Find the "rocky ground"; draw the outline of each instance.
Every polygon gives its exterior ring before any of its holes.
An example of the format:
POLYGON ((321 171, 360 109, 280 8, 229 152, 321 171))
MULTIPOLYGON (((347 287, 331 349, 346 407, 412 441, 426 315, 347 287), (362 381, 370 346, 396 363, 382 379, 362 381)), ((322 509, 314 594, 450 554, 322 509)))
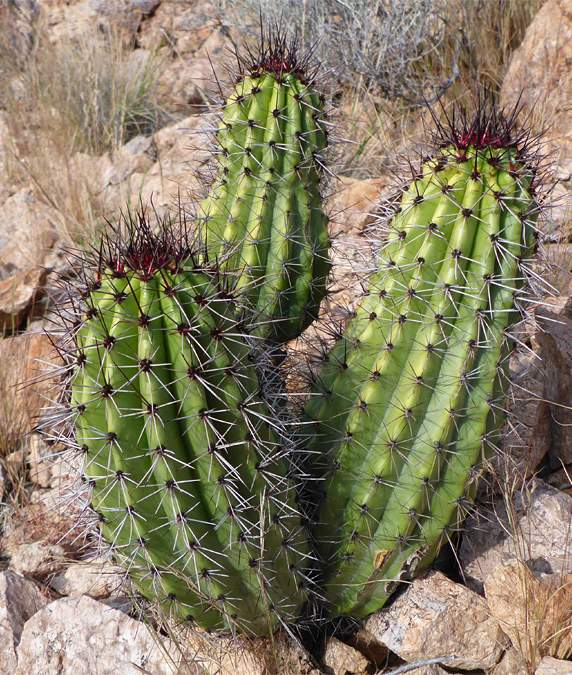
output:
MULTIPOLYGON (((511 365, 514 384, 509 404, 514 420, 505 437, 494 480, 482 492, 480 509, 470 516, 456 554, 458 565, 446 564, 411 583, 389 607, 369 618, 356 633, 329 638, 315 658, 290 642, 247 644, 202 634, 160 635, 143 622, 120 573, 105 557, 97 556, 78 524, 80 502, 74 498, 73 470, 61 456, 59 445, 31 432, 14 450, 4 438, 0 449, 5 455, 0 473, 0 501, 6 499, 0 524, 0 673, 60 675, 128 673, 328 673, 337 675, 388 672, 552 675, 572 672, 572 603, 572 307, 569 245, 565 234, 571 232, 572 154, 572 0, 548 0, 526 33, 524 43, 515 51, 502 91, 502 102, 514 104, 522 88, 524 106, 543 105, 553 122, 545 137, 553 144, 559 181, 546 259, 561 265, 553 280, 561 294, 538 306, 537 322, 522 338, 532 351, 519 354, 511 365), (563 231, 565 243, 553 243, 563 231)), ((236 29, 220 22, 213 4, 202 0, 42 0, 28 5, 43 15, 53 44, 98 26, 120 31, 139 59, 150 49, 162 54, 161 89, 170 121, 152 135, 138 135, 118 149, 99 155, 76 153, 71 168, 88 178, 90 193, 100 196, 110 217, 126 203, 151 198, 159 211, 175 203, 182 189, 192 191, 196 185, 195 173, 208 159, 196 132, 205 128, 205 118, 198 115, 212 94, 211 61, 217 69, 236 29)), ((68 269, 63 250, 70 243, 61 227, 61 216, 34 184, 10 180, 0 161, 0 200, 4 226, 0 232, 0 365, 0 418, 29 433, 54 391, 49 380, 24 388, 18 383, 35 381, 50 363, 58 364, 49 340, 42 335, 55 277, 68 269)), ((383 176, 372 180, 339 179, 330 202, 338 250, 356 251, 387 179, 383 176)), ((8 131, 0 109, 0 160, 8 151, 8 131)), ((9 5, 0 5, 0 23, 8 17, 9 5)))

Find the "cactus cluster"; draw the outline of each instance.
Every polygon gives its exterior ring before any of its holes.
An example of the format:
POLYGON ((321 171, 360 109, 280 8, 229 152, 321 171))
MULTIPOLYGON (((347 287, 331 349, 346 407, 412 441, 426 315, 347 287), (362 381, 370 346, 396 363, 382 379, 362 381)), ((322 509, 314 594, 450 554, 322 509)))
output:
POLYGON ((329 269, 327 221, 319 189, 326 138, 323 98, 315 91, 315 73, 289 42, 274 35, 257 52, 242 61, 216 135, 219 151, 215 181, 193 224, 163 220, 151 225, 144 212, 111 231, 85 266, 88 273, 73 325, 67 403, 74 429, 72 446, 83 456, 85 477, 100 533, 143 595, 178 620, 192 620, 201 626, 264 635, 301 617, 307 603, 326 601, 328 615, 362 618, 381 607, 399 583, 430 563, 461 524, 489 451, 496 446, 502 425, 512 327, 519 320, 536 239, 538 164, 530 150, 534 139, 516 131, 515 115, 507 120, 495 109, 482 104, 474 118, 454 118, 438 128, 433 148, 404 186, 386 227, 375 270, 353 315, 313 374, 302 421, 292 424, 273 353, 277 344, 298 336, 317 316, 329 269), (300 450, 312 461, 307 475, 300 470, 300 450))

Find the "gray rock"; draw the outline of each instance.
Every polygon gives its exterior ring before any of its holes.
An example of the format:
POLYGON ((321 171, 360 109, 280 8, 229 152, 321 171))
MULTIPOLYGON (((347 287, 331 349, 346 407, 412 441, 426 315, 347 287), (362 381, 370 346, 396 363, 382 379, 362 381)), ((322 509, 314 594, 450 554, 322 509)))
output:
POLYGON ((12 571, 0 572, 0 673, 13 673, 16 667, 16 648, 20 640, 23 627, 27 620, 46 605, 47 601, 32 581, 28 580, 12 571))
POLYGON ((507 641, 496 621, 492 618, 484 600, 464 586, 455 583, 439 572, 432 572, 425 577, 415 580, 399 598, 388 608, 372 616, 366 621, 365 628, 379 641, 403 659, 409 661, 448 656, 452 657, 445 667, 470 670, 489 669, 495 666, 500 659, 507 641))
POLYGON ((460 554, 461 565, 472 588, 482 592, 484 579, 500 564, 522 558, 538 566, 544 566, 546 571, 559 571, 572 572, 572 558, 570 554, 570 543, 572 535, 572 497, 536 479, 529 482, 527 486, 515 494, 511 508, 512 514, 508 514, 503 500, 499 499, 490 510, 478 512, 467 519, 460 554))
MULTIPOLYGON (((53 602, 37 613, 25 624, 17 652, 18 660, 16 675, 113 675, 139 675, 144 671, 154 675, 172 675, 176 670, 176 664, 162 650, 146 625, 131 618, 125 614, 85 596, 74 598, 64 598, 53 602)), ((170 642, 164 641, 167 652, 175 653, 170 642)))
POLYGON ((122 571, 103 561, 82 562, 73 563, 52 578, 49 583, 50 587, 60 594, 68 596, 88 595, 93 598, 106 598, 118 592, 122 587, 125 575, 122 571))

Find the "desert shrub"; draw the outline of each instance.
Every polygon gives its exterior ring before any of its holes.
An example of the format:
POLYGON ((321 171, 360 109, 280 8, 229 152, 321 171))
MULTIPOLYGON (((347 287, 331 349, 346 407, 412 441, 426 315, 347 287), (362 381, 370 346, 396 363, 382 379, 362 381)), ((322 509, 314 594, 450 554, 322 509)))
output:
POLYGON ((305 0, 226 0, 226 5, 233 11, 260 13, 264 20, 286 25, 296 30, 303 45, 314 48, 317 57, 335 70, 336 75, 343 84, 377 89, 384 97, 402 99, 411 104, 417 104, 440 95, 457 81, 474 90, 484 83, 496 89, 500 84, 509 56, 522 39, 526 28, 542 4, 542 0, 305 0))

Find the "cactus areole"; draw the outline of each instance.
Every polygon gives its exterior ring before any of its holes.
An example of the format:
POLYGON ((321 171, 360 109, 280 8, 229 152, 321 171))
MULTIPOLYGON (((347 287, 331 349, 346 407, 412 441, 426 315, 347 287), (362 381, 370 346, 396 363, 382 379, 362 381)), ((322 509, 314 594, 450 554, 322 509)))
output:
POLYGON ((312 395, 306 409, 311 448, 324 460, 316 470, 322 480, 323 499, 314 533, 324 566, 325 592, 333 615, 347 614, 361 618, 382 607, 401 579, 411 579, 416 569, 426 567, 460 526, 467 511, 484 459, 497 445, 503 422, 508 360, 513 345, 510 330, 521 317, 520 308, 527 293, 526 282, 535 245, 535 223, 539 207, 535 194, 538 159, 534 157, 534 139, 514 131, 514 121, 483 105, 472 121, 461 115, 440 126, 433 152, 421 162, 421 168, 404 187, 386 231, 386 241, 378 257, 378 267, 353 317, 315 375, 312 395))
POLYGON ((236 301, 217 273, 204 264, 204 256, 189 246, 186 235, 167 222, 153 231, 142 214, 138 219, 128 221, 103 242, 87 285, 75 329, 75 363, 72 376, 71 399, 77 446, 84 459, 84 476, 91 489, 91 505, 99 519, 99 531, 142 594, 177 620, 193 621, 203 627, 237 630, 258 636, 271 633, 279 623, 295 620, 305 599, 307 543, 294 502, 288 441, 283 437, 280 419, 262 395, 254 351, 234 318, 236 301))
POLYGON ((248 299, 256 324, 255 333, 279 343, 296 337, 317 317, 329 270, 327 218, 323 211, 320 184, 327 140, 323 97, 315 90, 316 70, 312 68, 309 59, 299 56, 299 45, 269 31, 263 36, 257 49, 243 57, 237 56, 239 73, 231 94, 224 104, 215 141, 218 157, 218 171, 211 191, 200 207, 199 215, 210 258, 218 258, 221 267, 248 299))

